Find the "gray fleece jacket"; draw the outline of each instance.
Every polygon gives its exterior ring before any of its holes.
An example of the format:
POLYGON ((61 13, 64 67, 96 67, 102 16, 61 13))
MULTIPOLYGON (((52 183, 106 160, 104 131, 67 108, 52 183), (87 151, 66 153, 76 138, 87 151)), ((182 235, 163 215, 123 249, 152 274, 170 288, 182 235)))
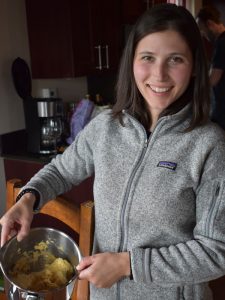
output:
POLYGON ((94 190, 95 212, 95 232, 94 253, 109 251, 113 252, 130 251, 133 280, 126 277, 108 289, 98 289, 91 285, 91 300, 207 300, 212 299, 207 282, 225 274, 225 138, 223 132, 211 122, 190 132, 184 133, 189 121, 187 114, 188 106, 176 114, 160 118, 149 139, 142 125, 134 118, 124 113, 124 127, 106 111, 95 118, 86 126, 73 143, 63 154, 59 155, 33 177, 25 188, 32 187, 39 191, 42 205, 45 201, 63 193, 95 173, 94 190))

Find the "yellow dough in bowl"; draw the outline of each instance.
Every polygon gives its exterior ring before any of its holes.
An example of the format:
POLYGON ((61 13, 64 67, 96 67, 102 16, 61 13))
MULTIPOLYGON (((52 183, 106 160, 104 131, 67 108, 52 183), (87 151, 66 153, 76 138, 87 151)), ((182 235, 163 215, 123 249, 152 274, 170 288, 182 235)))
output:
POLYGON ((72 277, 74 273, 74 270, 71 264, 65 259, 58 257, 56 257, 45 249, 48 249, 41 244, 34 248, 39 250, 24 252, 21 257, 17 260, 10 273, 10 276, 13 282, 20 287, 27 290, 38 291, 44 291, 61 287, 68 283, 68 282, 72 277))

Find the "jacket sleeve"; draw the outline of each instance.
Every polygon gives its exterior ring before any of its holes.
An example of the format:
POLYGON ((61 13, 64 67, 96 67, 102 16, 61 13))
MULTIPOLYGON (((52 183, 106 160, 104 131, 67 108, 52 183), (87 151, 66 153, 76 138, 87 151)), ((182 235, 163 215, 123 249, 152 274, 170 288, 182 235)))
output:
POLYGON ((196 191, 196 225, 193 232, 193 239, 188 241, 166 247, 156 248, 136 248, 131 250, 131 263, 134 280, 138 282, 153 283, 164 286, 169 285, 175 285, 192 284, 209 281, 222 276, 225 274, 225 143, 216 145, 207 158, 204 165, 204 169, 201 177, 201 181, 196 191))
POLYGON ((61 194, 71 189, 73 185, 78 185, 82 181, 92 175, 94 170, 93 161, 93 157, 90 142, 89 144, 91 132, 88 128, 84 128, 78 135, 74 142, 66 149, 64 153, 56 156, 50 163, 45 166, 36 174, 31 179, 22 189, 33 188, 37 190, 40 194, 40 207, 48 200, 52 199, 61 194))

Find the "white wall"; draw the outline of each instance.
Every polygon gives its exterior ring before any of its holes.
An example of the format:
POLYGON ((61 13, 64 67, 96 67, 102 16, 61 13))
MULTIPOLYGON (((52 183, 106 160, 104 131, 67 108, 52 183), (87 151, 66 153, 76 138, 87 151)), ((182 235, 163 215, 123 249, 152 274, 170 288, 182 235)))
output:
POLYGON ((11 0, 0 0, 1 7, 0 12, 0 41, 1 45, 0 50, 0 134, 24 128, 24 121, 22 101, 17 95, 13 86, 11 71, 11 66, 14 59, 18 56, 24 57, 28 61, 29 57, 25 17, 24 0, 19 0, 15 1, 11 0))
POLYGON ((87 88, 87 82, 86 78, 82 77, 78 78, 66 79, 53 79, 37 80, 33 80, 32 85, 32 93, 33 97, 40 97, 40 90, 43 88, 56 88, 57 90, 58 97, 62 98, 64 102, 70 102, 77 101, 81 99, 88 93, 87 88))
MULTIPOLYGON (((29 57, 25 16, 24 0, 0 0, 0 44, 1 42, 0 51, 0 134, 2 134, 24 128, 24 119, 22 101, 17 95, 13 86, 11 74, 11 69, 12 61, 18 56, 24 57, 28 61, 29 57)), ((0 215, 5 209, 5 178, 2 158, 0 158, 0 215)))
MULTIPOLYGON (((19 56, 27 61, 30 66, 30 60, 28 42, 25 7, 25 0, 0 0, 0 134, 2 134, 18 130, 23 129, 25 125, 24 120, 23 106, 22 100, 17 94, 13 85, 11 74, 11 67, 13 60, 19 56)), ((35 80, 32 84, 34 90, 44 87, 51 87, 58 88, 59 96, 68 101, 73 101, 81 99, 87 92, 87 86, 86 77, 68 80, 35 80)), ((0 158, 0 216, 4 212, 5 206, 5 178, 2 158, 0 158)))
POLYGON ((187 9, 193 14, 194 18, 202 6, 202 0, 186 0, 186 5, 187 9))

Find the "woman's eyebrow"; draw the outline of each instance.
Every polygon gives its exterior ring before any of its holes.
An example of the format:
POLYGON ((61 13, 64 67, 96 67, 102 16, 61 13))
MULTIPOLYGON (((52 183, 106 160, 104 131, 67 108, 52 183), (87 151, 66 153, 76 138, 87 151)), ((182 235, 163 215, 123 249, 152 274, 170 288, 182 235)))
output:
POLYGON ((152 54, 156 54, 154 52, 148 51, 142 51, 140 52, 136 52, 139 54, 143 54, 141 55, 145 54, 149 54, 147 55, 152 54))

